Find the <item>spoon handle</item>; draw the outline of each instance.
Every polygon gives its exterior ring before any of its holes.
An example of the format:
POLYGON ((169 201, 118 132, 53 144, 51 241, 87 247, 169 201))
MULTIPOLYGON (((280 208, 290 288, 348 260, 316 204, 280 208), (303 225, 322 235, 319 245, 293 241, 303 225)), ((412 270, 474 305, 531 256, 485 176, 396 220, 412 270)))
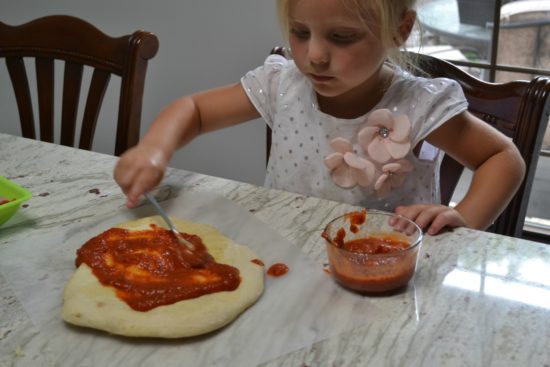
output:
POLYGON ((144 194, 144 195, 147 199, 156 209, 159 215, 161 216, 168 226, 170 230, 175 231, 177 231, 174 225, 170 219, 167 214, 162 208, 158 202, 155 198, 151 193, 148 192, 144 194))
POLYGON ((186 246, 189 250, 194 251, 194 245, 182 237, 167 214, 162 208, 158 202, 152 194, 147 191, 144 195, 147 199, 156 209, 158 213, 163 219, 166 223, 171 231, 176 235, 176 237, 180 243, 186 246))

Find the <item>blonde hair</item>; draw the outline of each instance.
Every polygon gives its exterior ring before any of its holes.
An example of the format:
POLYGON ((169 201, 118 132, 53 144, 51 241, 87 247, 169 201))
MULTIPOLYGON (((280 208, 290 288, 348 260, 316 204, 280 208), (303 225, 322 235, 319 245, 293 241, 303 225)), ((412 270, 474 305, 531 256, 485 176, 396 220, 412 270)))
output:
MULTIPOLYGON (((382 42, 388 53, 388 60, 394 64, 399 66, 406 70, 415 69, 414 60, 409 56, 401 52, 399 44, 402 48, 406 41, 399 32, 399 27, 402 21, 404 14, 408 11, 414 10, 416 0, 340 0, 343 7, 349 10, 351 14, 356 14, 367 30, 372 31, 375 26, 379 32, 382 42), (372 23, 374 19, 376 24, 372 23)), ((295 0, 277 0, 277 8, 279 20, 284 37, 288 41, 289 33, 289 12, 290 2, 295 0)))

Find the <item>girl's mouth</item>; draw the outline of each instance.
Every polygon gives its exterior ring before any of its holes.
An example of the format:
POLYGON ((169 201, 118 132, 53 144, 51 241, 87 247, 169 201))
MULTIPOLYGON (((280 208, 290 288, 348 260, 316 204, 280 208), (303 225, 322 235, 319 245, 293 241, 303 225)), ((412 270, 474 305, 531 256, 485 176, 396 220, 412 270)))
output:
POLYGON ((330 76, 326 76, 320 75, 310 74, 311 79, 316 82, 320 83, 327 82, 335 78, 330 76))

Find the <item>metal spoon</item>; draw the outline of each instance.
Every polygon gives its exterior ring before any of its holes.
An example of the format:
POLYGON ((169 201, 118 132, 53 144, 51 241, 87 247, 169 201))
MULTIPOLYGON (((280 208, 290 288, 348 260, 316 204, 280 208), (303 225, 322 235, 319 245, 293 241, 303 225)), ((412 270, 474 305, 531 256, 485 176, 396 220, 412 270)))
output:
POLYGON ((195 251, 195 246, 184 238, 182 237, 181 233, 177 230, 165 211, 161 207, 155 197, 148 192, 143 195, 148 199, 148 200, 157 210, 157 211, 166 223, 171 231, 173 232, 179 243, 187 247, 191 251, 195 251))

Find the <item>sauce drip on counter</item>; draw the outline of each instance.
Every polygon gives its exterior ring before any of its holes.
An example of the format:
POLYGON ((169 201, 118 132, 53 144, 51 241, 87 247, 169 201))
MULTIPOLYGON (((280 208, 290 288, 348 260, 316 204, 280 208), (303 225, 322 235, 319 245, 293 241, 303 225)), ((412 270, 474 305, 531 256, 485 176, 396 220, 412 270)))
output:
POLYGON ((275 263, 268 269, 267 274, 271 276, 278 277, 286 274, 289 270, 288 266, 282 263, 275 263))
POLYGON ((147 311, 159 306, 172 304, 179 301, 198 297, 211 293, 236 290, 240 283, 240 274, 238 269, 229 265, 217 263, 208 253, 200 237, 195 235, 182 233, 182 237, 194 244, 196 250, 192 252, 179 243, 171 231, 152 225, 150 230, 128 230, 117 228, 112 228, 89 240, 77 251, 76 266, 85 263, 92 269, 93 273, 103 285, 114 287, 118 297, 124 301, 133 309, 139 311, 147 311))

